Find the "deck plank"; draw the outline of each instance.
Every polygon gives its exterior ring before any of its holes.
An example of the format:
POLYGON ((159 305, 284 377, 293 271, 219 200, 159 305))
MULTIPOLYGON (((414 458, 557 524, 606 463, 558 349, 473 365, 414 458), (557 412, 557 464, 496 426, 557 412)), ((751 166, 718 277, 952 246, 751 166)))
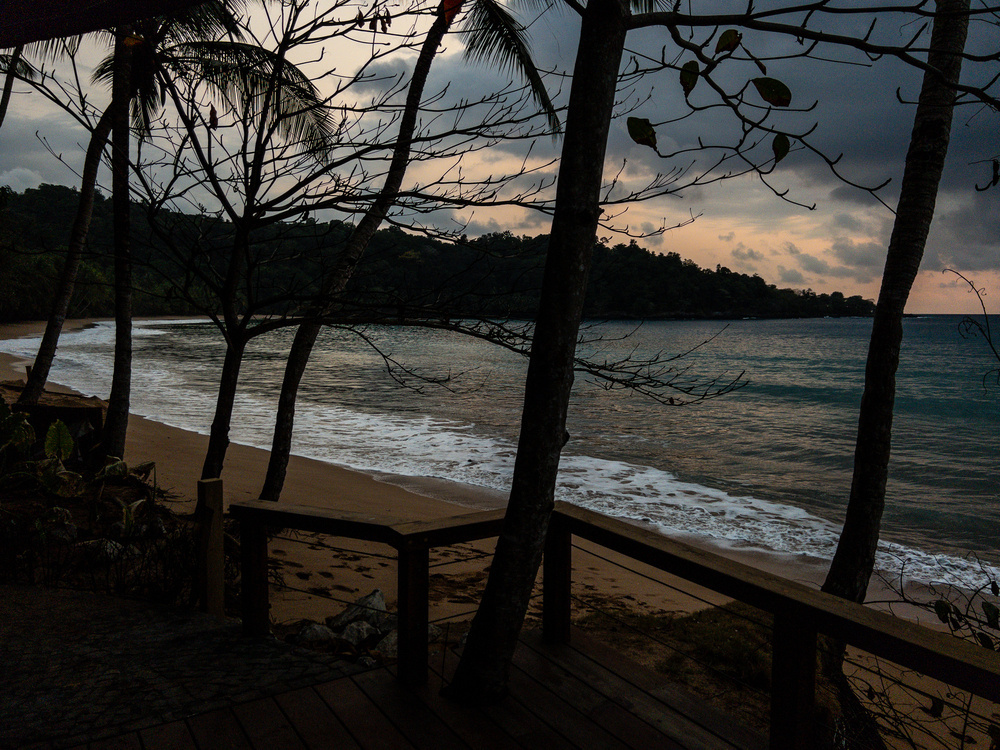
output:
POLYGON ((144 747, 148 750, 197 750, 197 746, 186 723, 181 720, 142 730, 139 735, 144 747))
POLYGON ((89 745, 90 750, 143 750, 142 745, 137 734, 133 733, 127 735, 91 742, 89 745))
MULTIPOLYGON (((519 746, 528 750, 573 750, 574 745, 531 712, 512 696, 508 696, 497 704, 482 707, 476 710, 486 716, 519 746)), ((453 650, 448 649, 445 656, 445 670, 448 675, 453 674, 458 662, 458 656, 453 650)))
POLYGON ((522 643, 534 650, 552 654, 552 658, 582 681, 598 690, 634 715, 653 726, 683 747, 692 750, 713 750, 717 748, 739 748, 747 750, 762 750, 767 747, 766 738, 747 728, 735 725, 724 713, 708 706, 700 699, 670 683, 665 677, 628 659, 604 644, 574 629, 572 642, 567 645, 542 645, 540 633, 524 633, 522 643))
POLYGON ((399 731, 417 748, 431 750, 469 750, 470 745, 464 741, 444 722, 413 692, 401 687, 394 675, 384 670, 375 670, 355 675, 353 680, 380 709, 399 731))
POLYGON ((307 750, 305 745, 273 698, 265 698, 235 706, 232 710, 252 745, 260 750, 307 750))
MULTIPOLYGON (((481 711, 462 707, 452 701, 441 696, 440 692, 444 685, 441 674, 433 669, 429 670, 427 686, 413 689, 414 694, 418 696, 434 714, 449 726, 469 746, 478 750, 515 750, 521 746, 497 725, 492 720, 487 714, 481 711)), ((394 668, 389 669, 395 674, 394 668)))
POLYGON ((631 713, 619 703, 590 684, 574 675, 558 662, 550 659, 548 654, 528 648, 523 642, 515 652, 514 663, 546 685, 557 686, 561 696, 587 715, 589 719, 610 734, 636 750, 654 747, 664 750, 687 750, 684 746, 664 734, 652 725, 631 713))
POLYGON ((216 750, 254 750, 244 733, 231 709, 219 709, 211 712, 192 717, 187 720, 192 735, 198 747, 216 750))
POLYGON ((355 740, 327 704, 313 688, 302 688, 294 691, 276 696, 275 701, 284 714, 295 728, 299 736, 310 750, 325 750, 330 747, 340 750, 361 750, 361 746, 355 740))
POLYGON ((511 667, 509 675, 509 685, 512 697, 565 738, 574 746, 583 750, 597 749, 612 750, 629 750, 628 745, 612 735, 546 685, 515 664, 511 667))
POLYGON ((391 723, 378 707, 360 688, 350 677, 326 683, 316 687, 318 693, 351 734, 359 745, 366 750, 412 750, 413 746, 391 723))

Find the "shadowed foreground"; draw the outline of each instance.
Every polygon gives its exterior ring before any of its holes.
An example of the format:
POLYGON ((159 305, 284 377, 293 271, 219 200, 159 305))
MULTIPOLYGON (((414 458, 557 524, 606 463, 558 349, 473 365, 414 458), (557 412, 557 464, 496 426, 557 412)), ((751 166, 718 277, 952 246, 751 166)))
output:
POLYGON ((665 678, 630 662, 577 631, 571 645, 545 646, 536 632, 524 634, 516 654, 510 696, 497 706, 473 709, 459 707, 437 695, 444 675, 451 675, 458 658, 452 651, 432 655, 429 686, 415 690, 401 687, 391 666, 361 672, 353 665, 279 643, 243 638, 233 624, 86 592, 0 586, 5 617, 0 645, 11 666, 0 692, 0 747, 89 748, 377 748, 756 748, 766 746, 764 739, 731 724, 730 719, 666 683, 665 678))

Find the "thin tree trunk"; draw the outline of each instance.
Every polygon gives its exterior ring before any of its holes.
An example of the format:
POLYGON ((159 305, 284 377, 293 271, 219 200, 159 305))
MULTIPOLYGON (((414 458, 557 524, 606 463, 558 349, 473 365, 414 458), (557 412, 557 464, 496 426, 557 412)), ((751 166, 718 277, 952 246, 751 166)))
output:
POLYGON ((235 338, 230 334, 231 338, 228 342, 218 391, 216 409, 210 432, 209 444, 203 466, 201 479, 217 478, 221 476, 226 453, 230 442, 229 435, 240 371, 246 344, 245 337, 235 338))
POLYGON ((593 245, 600 214, 600 193, 607 139, 614 103, 618 73, 626 35, 627 11, 622 0, 590 0, 585 9, 571 91, 550 241, 526 382, 520 436, 509 503, 484 595, 471 627, 463 656, 447 693, 456 700, 471 702, 495 701, 506 693, 509 667, 536 578, 553 503, 560 453, 567 438, 565 427, 568 403, 574 375, 573 364, 593 245))
POLYGON ((346 286, 358 262, 395 199, 406 171, 422 95, 433 59, 454 15, 446 16, 442 6, 426 37, 415 65, 393 155, 383 187, 375 201, 351 234, 336 264, 328 276, 320 295, 320 301, 307 312, 306 319, 297 329, 287 361, 279 399, 268 469, 259 499, 275 501, 280 498, 290 453, 298 388, 322 325, 321 319, 329 310, 334 299, 346 286))
POLYGON ((928 62, 937 72, 925 72, 906 160, 898 204, 871 335, 859 420, 852 485, 843 532, 822 590, 863 603, 873 569, 883 511, 890 453, 896 374, 900 353, 904 307, 920 264, 934 212, 937 192, 948 148, 955 97, 949 82, 958 82, 968 27, 969 0, 938 0, 928 62))
POLYGON ((2 94, 0 94, 0 127, 2 127, 8 109, 14 83, 17 77, 16 72, 22 58, 23 50, 23 45, 19 45, 13 49, 10 55, 2 94))
POLYGON ((76 279, 92 216, 97 176, 104 147, 111 131, 113 107, 108 107, 101 117, 92 133, 85 158, 77 211, 70 234, 65 262, 61 271, 49 318, 33 365, 25 386, 18 400, 20 404, 36 404, 43 390, 53 362, 62 328, 72 299, 76 279))
POLYGON ((105 454, 124 459, 130 400, 132 351, 131 308, 132 292, 130 235, 129 155, 130 137, 129 108, 131 89, 131 52, 125 41, 126 31, 118 30, 115 39, 112 108, 114 112, 112 139, 112 170, 115 290, 115 316, 116 324, 114 366, 104 436, 105 454))

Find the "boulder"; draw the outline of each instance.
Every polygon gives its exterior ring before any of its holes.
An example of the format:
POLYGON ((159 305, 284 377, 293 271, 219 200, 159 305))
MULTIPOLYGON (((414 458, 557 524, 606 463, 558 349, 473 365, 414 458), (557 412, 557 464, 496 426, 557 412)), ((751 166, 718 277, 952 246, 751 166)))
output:
POLYGON ((396 617, 387 612, 383 594, 379 589, 375 589, 369 594, 350 605, 338 615, 326 618, 326 625, 335 631, 341 630, 351 623, 361 620, 367 622, 383 634, 396 627, 396 617))
POLYGON ((339 634, 340 639, 347 642, 356 649, 361 647, 366 641, 379 639, 380 633, 377 628, 364 620, 356 620, 345 627, 339 634))
POLYGON ((304 625, 295 638, 296 644, 304 646, 313 646, 318 644, 329 643, 337 639, 336 633, 326 626, 319 623, 311 622, 304 625))

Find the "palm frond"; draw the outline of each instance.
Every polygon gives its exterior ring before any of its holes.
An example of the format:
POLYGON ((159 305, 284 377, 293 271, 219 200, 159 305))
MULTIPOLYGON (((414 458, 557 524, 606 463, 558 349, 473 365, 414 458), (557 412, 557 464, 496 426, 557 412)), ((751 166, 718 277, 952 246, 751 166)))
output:
POLYGON ((533 96, 547 116, 550 126, 557 132, 560 128, 559 119, 531 56, 524 27, 518 23, 511 14, 494 0, 473 0, 464 24, 463 34, 466 44, 466 56, 478 62, 495 65, 505 72, 517 73, 529 83, 533 96))
POLYGON ((641 13, 664 12, 669 11, 673 4, 668 0, 630 0, 630 6, 632 11, 641 13))
POLYGON ((7 76, 13 72, 14 77, 29 81, 37 80, 38 72, 16 49, 13 53, 7 54, 0 54, 0 75, 7 76))
POLYGON ((240 102, 250 110, 260 110, 269 96, 273 99, 266 124, 277 124, 281 137, 296 143, 322 160, 336 141, 336 124, 318 91, 308 77, 297 68, 271 51, 251 44, 239 42, 197 42, 178 46, 171 66, 178 72, 201 81, 228 100, 240 102))

